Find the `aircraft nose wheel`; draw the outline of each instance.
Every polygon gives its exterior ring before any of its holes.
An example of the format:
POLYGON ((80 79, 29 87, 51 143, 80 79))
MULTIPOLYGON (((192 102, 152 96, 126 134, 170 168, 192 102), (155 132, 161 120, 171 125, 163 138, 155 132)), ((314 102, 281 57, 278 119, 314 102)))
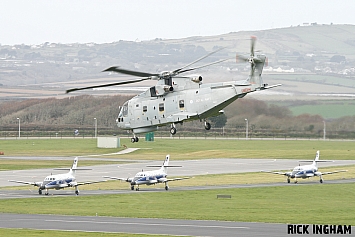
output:
POLYGON ((78 195, 79 195, 79 191, 75 191, 75 194, 78 195))
POLYGON ((165 190, 168 191, 169 187, 167 186, 165 186, 165 190))

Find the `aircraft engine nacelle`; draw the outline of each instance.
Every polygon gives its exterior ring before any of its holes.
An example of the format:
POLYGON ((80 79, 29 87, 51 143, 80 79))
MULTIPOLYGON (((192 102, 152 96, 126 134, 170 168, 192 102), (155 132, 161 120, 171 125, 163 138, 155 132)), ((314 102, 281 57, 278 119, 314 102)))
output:
POLYGON ((202 78, 203 79, 201 75, 199 75, 191 77, 191 81, 196 82, 194 83, 198 83, 202 82, 202 78))
POLYGON ((168 93, 173 91, 174 90, 172 86, 166 85, 156 85, 155 88, 157 97, 158 96, 166 95, 168 93))

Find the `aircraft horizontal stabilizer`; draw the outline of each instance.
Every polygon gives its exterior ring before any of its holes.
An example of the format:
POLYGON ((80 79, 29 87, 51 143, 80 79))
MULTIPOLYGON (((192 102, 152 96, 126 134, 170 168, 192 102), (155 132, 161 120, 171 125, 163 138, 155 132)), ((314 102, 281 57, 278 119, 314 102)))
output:
POLYGON ((277 84, 275 85, 268 86, 262 87, 261 86, 260 90, 264 90, 269 89, 283 85, 281 84, 277 84))

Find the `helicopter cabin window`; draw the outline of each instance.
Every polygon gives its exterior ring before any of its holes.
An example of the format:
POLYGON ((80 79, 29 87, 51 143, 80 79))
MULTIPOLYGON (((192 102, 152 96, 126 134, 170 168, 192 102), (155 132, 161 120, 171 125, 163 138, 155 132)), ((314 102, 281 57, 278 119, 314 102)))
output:
POLYGON ((164 111, 164 103, 160 103, 159 106, 159 111, 164 111))
POLYGON ((147 112, 147 106, 143 106, 143 112, 147 112))
POLYGON ((184 100, 180 100, 179 103, 179 108, 184 108, 184 100))

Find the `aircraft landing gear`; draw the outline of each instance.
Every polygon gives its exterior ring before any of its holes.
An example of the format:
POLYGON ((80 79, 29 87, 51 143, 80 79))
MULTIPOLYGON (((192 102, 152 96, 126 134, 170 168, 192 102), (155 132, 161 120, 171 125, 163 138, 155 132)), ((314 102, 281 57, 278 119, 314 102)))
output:
POLYGON ((42 190, 40 188, 38 191, 39 195, 42 195, 42 190))
POLYGON ((211 128, 211 124, 208 122, 206 120, 204 126, 206 130, 210 130, 211 128))
POLYGON ((134 143, 139 141, 139 138, 135 136, 131 138, 131 142, 134 143))
POLYGON ((77 185, 75 188, 75 194, 78 195, 79 195, 79 191, 77 185))
POLYGON ((299 183, 297 182, 299 181, 295 180, 295 184, 299 183))
POLYGON ((136 191, 139 191, 139 186, 137 186, 136 189, 136 191))
POLYGON ((168 191, 169 187, 166 183, 165 188, 165 190, 168 191))
POLYGON ((131 185, 131 189, 133 192, 134 188, 134 185, 131 185))
POLYGON ((320 179, 320 183, 323 183, 323 179, 321 177, 320 179))
POLYGON ((290 178, 288 178, 287 181, 287 183, 290 183, 290 178))
POLYGON ((171 125, 170 131, 171 135, 175 135, 177 130, 176 129, 175 125, 173 122, 171 125))

